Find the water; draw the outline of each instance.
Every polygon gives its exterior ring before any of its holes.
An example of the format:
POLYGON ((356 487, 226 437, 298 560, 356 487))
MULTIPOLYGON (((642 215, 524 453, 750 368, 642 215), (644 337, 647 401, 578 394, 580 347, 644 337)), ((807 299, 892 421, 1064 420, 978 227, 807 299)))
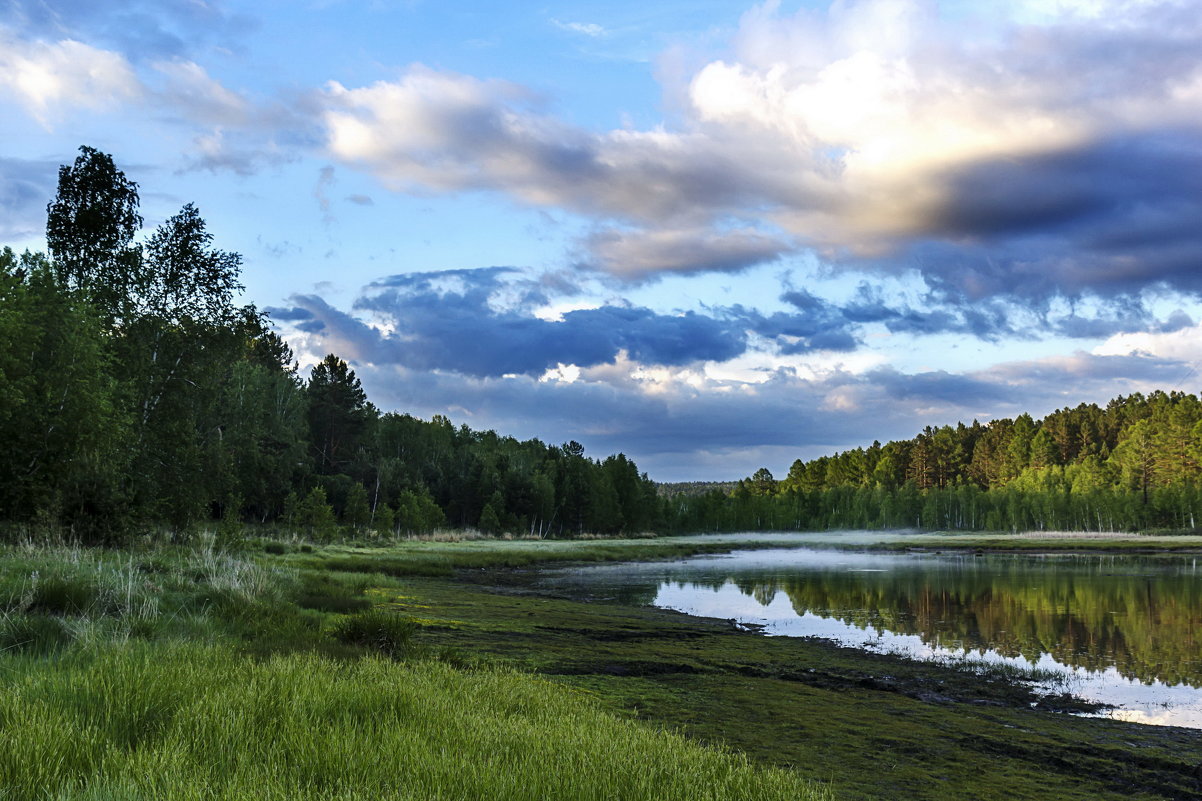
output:
POLYGON ((1112 705, 1105 716, 1144 723, 1202 728, 1202 565, 1198 556, 897 554, 826 550, 816 547, 784 547, 665 562, 606 565, 546 572, 544 583, 583 595, 607 597, 762 626, 767 634, 823 637, 850 646, 932 660, 1002 663, 1041 671, 1047 692, 1068 692, 1091 701, 1112 705))

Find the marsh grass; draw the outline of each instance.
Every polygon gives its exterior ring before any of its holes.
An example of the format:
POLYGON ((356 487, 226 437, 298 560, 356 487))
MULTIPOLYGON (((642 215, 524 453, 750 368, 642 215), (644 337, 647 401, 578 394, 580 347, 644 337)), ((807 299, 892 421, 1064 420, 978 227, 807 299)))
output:
MULTIPOLYGON (((682 541, 648 539, 560 540, 516 539, 501 542, 495 539, 402 541, 390 547, 363 547, 327 546, 306 554, 290 554, 284 558, 298 567, 384 575, 392 577, 450 577, 460 570, 527 567, 544 564, 571 562, 599 562, 679 558, 698 554, 728 552, 733 546, 727 542, 682 541)), ((749 547, 755 544, 743 544, 738 547, 749 547)))
POLYGON ((504 669, 459 648, 422 643, 421 623, 380 600, 398 597, 410 569, 448 571, 459 565, 530 563, 531 554, 454 557, 438 542, 416 557, 339 549, 284 548, 286 553, 225 552, 202 539, 199 546, 163 546, 147 551, 110 551, 24 544, 0 551, 0 800, 45 799, 492 799, 799 799, 828 797, 825 788, 812 785, 790 771, 755 768, 742 756, 703 746, 608 712, 580 692, 504 669))
POLYGON ((12 801, 53 798, 224 799, 604 799, 703 801, 707 799, 814 799, 831 797, 826 791, 785 770, 752 767, 745 757, 698 744, 612 715, 581 693, 526 675, 500 670, 465 673, 438 662, 401 663, 369 658, 347 662, 298 653, 262 661, 247 660, 225 647, 137 643, 125 648, 78 654, 51 667, 31 658, 10 663, 6 690, 0 694, 0 786, 12 801))
POLYGON ((418 627, 417 622, 411 618, 384 610, 374 610, 346 618, 337 623, 332 631, 334 638, 345 644, 360 646, 390 658, 398 659, 407 655, 413 649, 413 639, 418 627))
POLYGON ((1019 682, 1029 684, 1037 684, 1049 689, 1066 690, 1073 682, 1072 676, 1061 671, 1038 667, 1034 665, 1009 662, 1001 662, 961 655, 947 657, 936 660, 941 665, 980 677, 1005 682, 1019 682))
POLYGON ((28 543, 0 550, 0 648, 43 653, 68 644, 92 645, 138 639, 210 637, 220 628, 227 631, 273 617, 271 613, 290 610, 289 598, 297 583, 294 569, 265 565, 205 548, 162 548, 149 553, 87 549, 63 545, 32 545, 28 543))

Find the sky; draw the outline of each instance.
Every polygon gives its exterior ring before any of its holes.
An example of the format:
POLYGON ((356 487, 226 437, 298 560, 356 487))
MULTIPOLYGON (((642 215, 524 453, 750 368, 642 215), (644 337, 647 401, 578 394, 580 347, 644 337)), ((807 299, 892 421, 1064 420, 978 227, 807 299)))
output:
POLYGON ((330 351, 348 360, 380 408, 558 444, 577 439, 593 457, 623 451, 658 481, 734 480, 765 466, 781 477, 793 461, 914 435, 926 426, 1034 414, 1152 389, 1199 391, 1202 356, 1202 14, 1197 0, 840 0, 829 2, 430 2, 426 0, 0 0, 0 245, 44 250, 45 213, 59 170, 84 144, 109 153, 140 189, 146 234, 192 201, 221 249, 243 254, 243 300, 267 311, 305 369, 330 351))

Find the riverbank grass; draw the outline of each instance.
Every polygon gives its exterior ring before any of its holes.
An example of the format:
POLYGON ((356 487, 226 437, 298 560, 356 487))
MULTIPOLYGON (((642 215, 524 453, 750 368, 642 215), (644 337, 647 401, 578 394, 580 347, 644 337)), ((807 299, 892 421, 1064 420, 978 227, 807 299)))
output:
MULTIPOLYGON (((588 693, 423 640, 420 620, 396 609, 395 599, 406 598, 406 583, 385 571, 353 572, 308 569, 283 555, 231 555, 209 549, 161 548, 136 553, 28 546, 5 548, 0 557, 0 800, 19 801, 54 799, 522 799, 828 799, 831 792, 788 769, 760 766, 720 746, 708 747, 616 712, 588 693)), ((349 556, 335 548, 329 558, 349 556)))
POLYGON ((221 645, 139 643, 95 653, 77 653, 54 665, 28 658, 5 664, 8 676, 0 701, 0 782, 5 799, 85 798, 242 799, 648 799, 825 799, 830 794, 785 770, 752 767, 744 757, 613 716, 583 694, 502 668, 465 672, 435 661, 408 663, 370 657, 345 662, 312 654, 293 654, 256 662, 221 645))

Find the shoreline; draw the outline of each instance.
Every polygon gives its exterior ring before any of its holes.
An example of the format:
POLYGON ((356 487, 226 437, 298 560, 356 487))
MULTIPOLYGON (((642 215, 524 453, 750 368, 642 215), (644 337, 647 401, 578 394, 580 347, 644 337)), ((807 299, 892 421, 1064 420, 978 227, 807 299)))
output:
MULTIPOLYGON (((839 798, 866 799, 900 797, 946 800, 965 798, 1038 799, 1202 798, 1195 756, 1202 748, 1202 731, 1079 716, 1091 706, 1068 696, 1042 696, 1021 681, 844 646, 824 639, 759 636, 731 621, 602 599, 578 600, 529 586, 535 564, 520 568, 468 569, 454 576, 408 580, 414 599, 398 604, 397 612, 420 612, 426 621, 421 634, 435 644, 476 653, 599 697, 617 711, 703 742, 735 748, 762 765, 791 766, 808 778, 830 782, 839 798), (885 755, 891 760, 888 771, 878 768, 885 755)), ((570 560, 546 567, 586 564, 594 560, 570 560)), ((747 543, 727 543, 732 551, 747 543)))

